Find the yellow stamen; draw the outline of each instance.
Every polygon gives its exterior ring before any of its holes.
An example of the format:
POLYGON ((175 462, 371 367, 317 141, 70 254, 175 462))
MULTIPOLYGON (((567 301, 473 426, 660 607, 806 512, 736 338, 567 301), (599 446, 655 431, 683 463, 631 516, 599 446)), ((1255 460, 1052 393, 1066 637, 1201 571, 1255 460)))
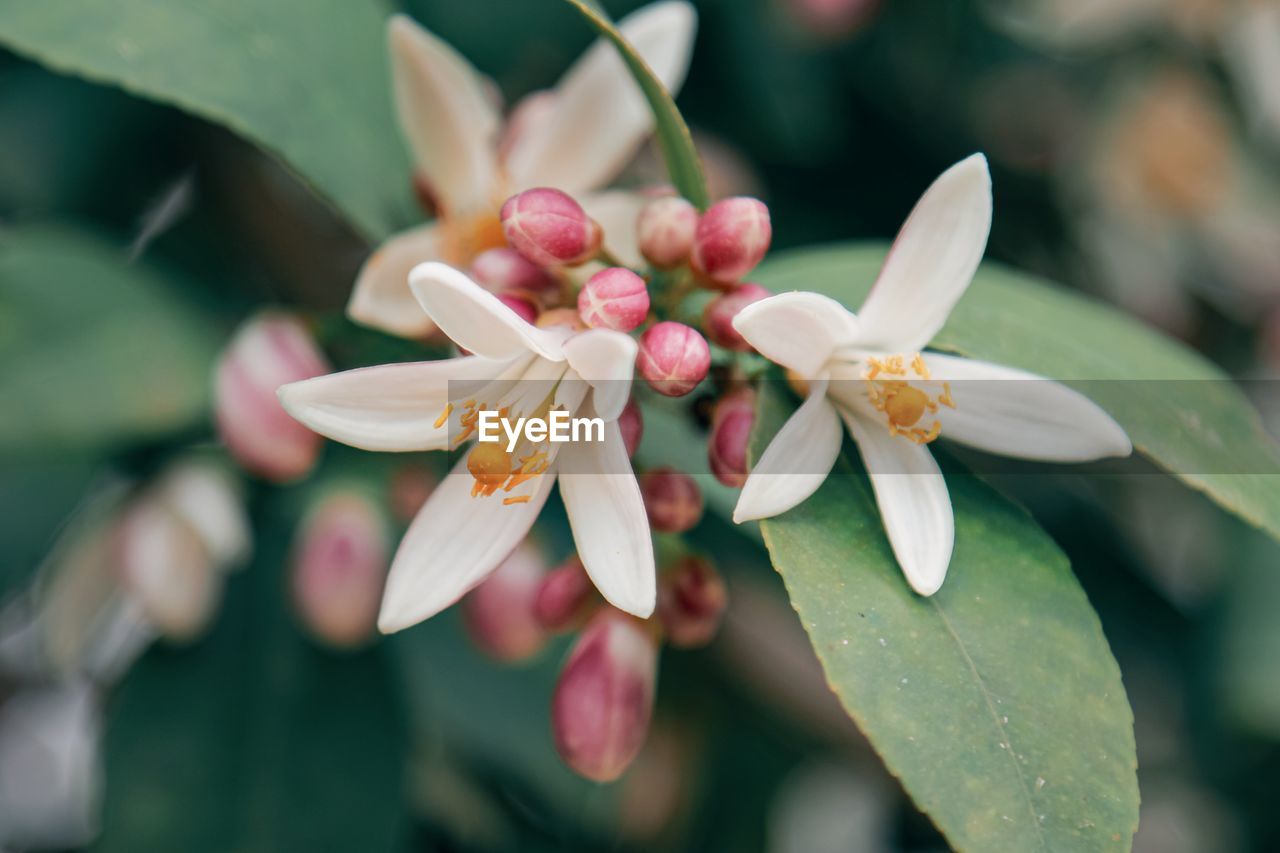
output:
POLYGON ((509 505, 526 503, 530 501, 532 497, 531 495, 522 495, 520 496, 516 496, 504 498, 503 505, 509 505))
POLYGON ((454 408, 453 403, 448 403, 442 413, 434 423, 434 428, 438 429, 445 424, 452 413, 454 408))
POLYGON ((913 385, 912 373, 920 382, 929 382, 932 377, 921 353, 916 353, 908 359, 902 355, 867 358, 864 379, 867 384, 867 399, 874 408, 885 415, 888 431, 893 436, 901 436, 919 444, 927 444, 937 439, 941 431, 941 422, 935 420, 929 428, 918 425, 926 413, 936 414, 940 406, 956 408, 949 383, 942 383, 942 391, 932 397, 927 389, 913 385))

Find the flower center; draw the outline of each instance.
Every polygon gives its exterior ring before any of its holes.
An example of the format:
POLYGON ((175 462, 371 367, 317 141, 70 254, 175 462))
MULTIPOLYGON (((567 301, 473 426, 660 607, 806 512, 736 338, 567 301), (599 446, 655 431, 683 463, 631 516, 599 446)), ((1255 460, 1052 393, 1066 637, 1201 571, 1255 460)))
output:
POLYGON ((466 268, 476 256, 489 249, 505 247, 507 243, 500 220, 495 210, 486 210, 485 212, 462 216, 451 216, 441 219, 441 254, 447 262, 455 266, 466 268))
MULTIPOLYGON (((515 454, 507 451, 507 436, 503 435, 498 442, 477 442, 467 454, 467 468, 474 480, 471 497, 490 497, 500 490, 504 493, 503 504, 509 505, 529 502, 532 496, 511 494, 517 487, 545 473, 551 465, 549 455, 542 445, 521 439, 515 454)), ((460 429, 452 441, 455 449, 477 432, 480 416, 483 411, 495 411, 500 419, 507 419, 510 413, 510 406, 496 407, 470 399, 461 404, 462 411, 458 417, 460 429)), ((455 407, 453 403, 448 403, 436 421, 436 427, 443 426, 453 414, 455 407)), ((550 397, 537 407, 544 415, 551 408, 550 397)))
POLYGON ((941 391, 930 395, 924 383, 932 381, 928 369, 921 355, 917 353, 909 359, 902 355, 867 358, 864 378, 868 387, 868 398, 874 408, 885 415, 887 427, 891 435, 905 437, 919 444, 926 444, 935 440, 941 432, 941 422, 935 419, 928 428, 920 424, 926 414, 936 414, 941 406, 956 408, 948 382, 941 383, 941 391))

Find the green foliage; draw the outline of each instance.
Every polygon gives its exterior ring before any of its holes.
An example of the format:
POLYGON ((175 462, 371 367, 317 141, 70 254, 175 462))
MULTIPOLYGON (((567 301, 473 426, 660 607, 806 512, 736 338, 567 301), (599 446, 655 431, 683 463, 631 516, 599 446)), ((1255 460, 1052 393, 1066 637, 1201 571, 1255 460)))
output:
MULTIPOLYGON (((931 599, 915 595, 904 581, 885 538, 869 485, 845 454, 820 490, 798 508, 761 524, 766 543, 837 696, 904 787, 958 849, 975 851, 1126 850, 1137 824, 1138 798, 1133 721, 1118 669, 1094 613, 1061 552, 1025 513, 967 474, 947 478, 956 515, 956 545, 946 585, 931 599)), ((762 390, 754 451, 757 456, 790 412, 774 382, 762 390)))
POLYGON ((206 411, 216 339, 210 324, 182 302, 175 288, 182 282, 129 263, 123 250, 83 232, 42 228, 19 228, 0 237, 0 400, 0 451, 85 451, 111 448, 128 441, 160 436, 196 423, 206 411))

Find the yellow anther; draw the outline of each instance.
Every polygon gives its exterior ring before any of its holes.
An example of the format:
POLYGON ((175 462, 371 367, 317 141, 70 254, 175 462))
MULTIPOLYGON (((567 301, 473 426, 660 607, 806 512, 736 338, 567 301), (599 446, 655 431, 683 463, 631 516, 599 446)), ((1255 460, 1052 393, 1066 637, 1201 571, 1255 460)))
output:
POLYGON ((443 411, 434 424, 434 428, 438 429, 445 424, 452 413, 454 408, 453 403, 448 403, 443 411))
POLYGON ((930 372, 920 353, 916 353, 911 362, 911 367, 918 377, 926 380, 930 379, 930 372))
POLYGON ((919 444, 931 443, 941 434, 941 422, 936 420, 928 429, 918 425, 926 413, 936 414, 941 406, 956 408, 949 383, 942 383, 942 391, 934 396, 924 387, 918 387, 917 382, 931 382, 932 376, 920 352, 908 358, 902 355, 867 358, 864 376, 867 386, 867 398, 872 407, 885 415, 888 431, 893 436, 901 436, 919 444), (913 374, 918 379, 907 379, 913 374))
POLYGON ((530 495, 522 495, 520 496, 516 496, 504 498, 503 505, 509 505, 526 503, 530 501, 532 496, 530 495))

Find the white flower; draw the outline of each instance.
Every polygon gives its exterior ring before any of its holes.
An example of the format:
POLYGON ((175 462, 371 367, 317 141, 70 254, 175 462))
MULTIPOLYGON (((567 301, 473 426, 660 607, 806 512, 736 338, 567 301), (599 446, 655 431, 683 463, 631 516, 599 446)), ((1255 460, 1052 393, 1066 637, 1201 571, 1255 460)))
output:
MULTIPOLYGON (((478 252, 504 244, 498 213, 503 200, 535 186, 550 186, 571 194, 604 229, 607 247, 614 256, 636 267, 643 263, 635 243, 635 222, 644 199, 627 191, 598 192, 618 175, 652 131, 653 119, 642 93, 612 45, 599 39, 551 90, 534 94, 519 104, 504 128, 491 83, 446 43, 403 16, 395 16, 388 27, 395 98, 400 123, 419 170, 439 203, 439 220, 396 235, 372 254, 360 272, 347 311, 354 320, 395 334, 416 337, 431 333, 435 327, 417 306, 406 285, 409 269, 423 261, 440 260, 465 269, 478 252)), ((696 23, 694 8, 684 2, 659 2, 646 7, 622 20, 618 28, 672 93, 680 88, 688 65, 696 23)))
POLYGON ((508 417, 539 416, 557 407, 573 416, 602 418, 605 440, 531 444, 526 438, 508 455, 504 444, 477 443, 429 498, 410 527, 393 561, 379 618, 379 629, 388 633, 411 626, 449 606, 493 571, 527 534, 557 479, 582 563, 601 592, 615 607, 646 618, 655 604, 655 567, 647 516, 616 420, 628 399, 637 345, 628 335, 608 330, 573 331, 563 327, 543 329, 530 325, 484 288, 442 262, 417 265, 410 274, 410 290, 434 323, 460 347, 475 354, 461 358, 356 369, 282 386, 279 396, 287 412, 320 434, 356 447, 382 451, 445 450, 473 436, 480 411, 508 411, 508 417))
POLYGON ((984 252, 991 221, 990 178, 984 156, 975 155, 948 169, 925 193, 898 235, 875 285, 857 316, 826 296, 804 292, 783 293, 747 306, 733 323, 746 340, 767 358, 810 380, 807 400, 780 430, 755 467, 743 489, 733 517, 737 522, 774 516, 796 506, 816 491, 832 468, 841 447, 841 419, 864 459, 892 549, 911 586, 923 596, 937 592, 944 579, 953 548, 954 522, 946 483, 927 445, 939 435, 993 453, 1027 459, 1077 461, 1130 454, 1132 446, 1121 427, 1087 398, 1064 385, 1012 368, 946 355, 920 352, 938 332, 973 277, 984 252))

